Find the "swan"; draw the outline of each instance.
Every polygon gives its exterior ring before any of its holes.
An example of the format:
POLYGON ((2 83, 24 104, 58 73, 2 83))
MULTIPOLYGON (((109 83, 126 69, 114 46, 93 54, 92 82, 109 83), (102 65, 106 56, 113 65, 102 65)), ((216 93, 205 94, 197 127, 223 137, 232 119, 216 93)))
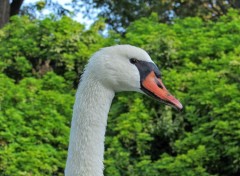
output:
POLYGON ((168 92, 161 79, 161 74, 158 68, 151 59, 147 52, 140 48, 129 45, 118 45, 114 46, 103 48, 95 53, 90 59, 86 66, 76 93, 76 97, 74 106, 70 133, 70 139, 67 160, 65 170, 65 176, 103 176, 103 171, 104 167, 103 163, 104 149, 104 140, 108 114, 115 92, 126 91, 136 91, 147 95, 159 101, 172 106, 180 111, 183 107, 182 104, 168 92))

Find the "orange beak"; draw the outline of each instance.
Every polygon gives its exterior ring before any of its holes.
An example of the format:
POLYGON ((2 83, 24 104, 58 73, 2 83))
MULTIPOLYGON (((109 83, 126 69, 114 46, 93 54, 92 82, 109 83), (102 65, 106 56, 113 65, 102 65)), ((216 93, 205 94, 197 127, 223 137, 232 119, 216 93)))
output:
POLYGON ((170 94, 164 85, 161 79, 156 77, 156 76, 154 72, 155 71, 151 71, 145 78, 146 79, 142 80, 142 90, 147 94, 155 99, 164 103, 170 105, 179 110, 182 110, 183 107, 181 103, 175 97, 170 94))

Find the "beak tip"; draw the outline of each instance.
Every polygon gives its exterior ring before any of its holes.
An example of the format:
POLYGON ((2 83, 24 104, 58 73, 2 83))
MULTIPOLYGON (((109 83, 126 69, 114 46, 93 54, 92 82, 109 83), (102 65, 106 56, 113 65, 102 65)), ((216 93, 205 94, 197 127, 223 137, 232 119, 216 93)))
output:
POLYGON ((178 112, 183 112, 183 108, 184 110, 183 106, 180 108, 178 108, 178 112))
POLYGON ((176 109, 180 112, 182 112, 184 108, 183 109, 183 105, 179 102, 176 106, 176 109))

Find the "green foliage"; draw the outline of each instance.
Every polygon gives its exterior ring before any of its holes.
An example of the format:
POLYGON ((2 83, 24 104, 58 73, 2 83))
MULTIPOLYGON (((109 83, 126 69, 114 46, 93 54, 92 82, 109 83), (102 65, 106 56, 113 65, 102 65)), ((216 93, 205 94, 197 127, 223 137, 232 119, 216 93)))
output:
POLYGON ((103 38, 98 32, 104 24, 100 21, 95 23, 89 30, 85 30, 84 26, 66 17, 58 21, 48 18, 41 20, 30 21, 27 17, 13 17, 11 23, 0 32, 0 69, 2 73, 0 81, 0 106, 1 110, 0 119, 0 175, 63 175, 68 143, 70 121, 71 119, 74 90, 73 87, 78 84, 79 76, 82 72, 83 68, 91 54, 111 41, 103 38))
MULTIPOLYGON (((150 54, 155 62, 163 68, 163 80, 172 93, 180 98, 185 107, 184 113, 177 113, 168 108, 159 108, 159 104, 144 97, 144 105, 148 112, 146 121, 151 123, 147 126, 142 125, 142 131, 146 131, 151 134, 149 141, 142 141, 143 144, 147 142, 148 147, 143 155, 135 155, 137 146, 134 147, 135 151, 130 151, 126 141, 122 141, 120 135, 118 139, 120 146, 116 151, 118 155, 121 151, 125 151, 125 155, 129 158, 128 162, 124 161, 125 165, 118 166, 120 159, 118 159, 115 167, 122 172, 121 175, 215 175, 238 175, 240 172, 240 148, 239 137, 240 126, 238 118, 240 117, 240 93, 239 88, 240 62, 239 51, 240 39, 239 34, 240 30, 239 25, 240 19, 237 11, 230 11, 229 16, 224 16, 217 22, 204 22, 198 18, 187 18, 183 20, 177 20, 173 25, 159 24, 154 14, 148 18, 143 18, 133 23, 128 29, 126 34, 126 38, 122 40, 124 44, 127 40, 131 44, 145 48, 150 54), (131 169, 138 169, 138 164, 143 167, 134 173, 131 169), (148 126, 152 127, 150 132, 148 126), (145 167, 142 166, 145 163, 145 167)), ((137 138, 133 141, 130 134, 133 134, 130 127, 125 138, 133 142, 132 146, 136 143, 137 138)), ((142 112, 142 107, 132 103, 128 106, 138 107, 137 111, 142 112)), ((129 127, 135 126, 136 120, 132 121, 128 120, 129 127)), ((121 98, 113 107, 120 103, 126 107, 126 102, 121 103, 121 98)), ((115 118, 115 113, 109 118, 115 118)), ((111 125, 111 119, 109 128, 114 129, 111 125)), ((130 113, 131 107, 126 110, 130 113)), ((114 127, 120 124, 115 122, 114 127)), ((116 141, 116 133, 113 140, 116 141)), ((105 171, 108 173, 108 166, 105 171)), ((109 158, 108 153, 105 158, 109 158)), ((108 175, 114 175, 114 172, 108 175)), ((132 117, 129 113, 128 117, 132 117)))
POLYGON ((231 175, 235 176, 240 175, 240 89, 240 24, 240 16, 238 11, 231 10, 226 16, 222 16, 217 22, 210 21, 206 22, 199 18, 178 19, 172 24, 159 24, 157 15, 153 14, 147 18, 142 18, 132 23, 127 30, 124 39, 113 33, 106 37, 102 37, 99 33, 103 25, 101 20, 95 23, 88 31, 82 25, 66 17, 56 21, 50 18, 32 21, 25 17, 14 17, 11 24, 0 30, 0 101, 0 175, 63 175, 67 151, 70 124, 75 90, 73 83, 77 84, 83 68, 91 54, 100 48, 112 44, 117 41, 121 43, 129 43, 146 49, 163 73, 163 81, 170 92, 180 99, 185 108, 183 112, 179 113, 167 106, 158 103, 143 95, 136 93, 118 93, 113 103, 109 116, 105 145, 105 175, 118 176, 170 176, 180 175, 187 176, 206 176, 215 175, 222 176, 231 175))
POLYGON ((83 0, 84 4, 80 1, 76 0, 72 0, 73 2, 73 6, 76 10, 84 5, 86 7, 84 11, 86 16, 91 16, 92 9, 100 9, 97 16, 106 18, 106 22, 116 31, 121 32, 133 22, 143 17, 149 16, 153 12, 157 14, 159 21, 164 22, 172 22, 175 18, 194 17, 200 17, 205 20, 209 20, 210 19, 214 20, 218 19, 221 15, 226 14, 230 8, 240 9, 240 4, 238 0, 231 0, 203 1, 181 0, 153 0, 149 1, 143 0, 134 1, 130 0, 114 1, 94 0, 90 1, 86 0, 83 0))
POLYGON ((18 83, 20 84, 14 84, 13 80, 1 74, 1 81, 0 85, 2 94, 1 95, 0 136, 0 158, 1 164, 0 171, 1 175, 45 175, 56 174, 63 171, 64 165, 63 159, 66 159, 66 152, 68 144, 69 126, 72 108, 73 96, 62 90, 66 85, 63 78, 51 73, 47 73, 42 80, 31 78, 25 78, 18 83), (67 105, 66 102, 70 102, 67 105))
POLYGON ((53 71, 71 82, 75 81, 75 85, 78 82, 79 76, 82 72, 84 66, 89 58, 94 52, 108 43, 98 32, 102 27, 103 23, 99 21, 88 30, 84 30, 84 26, 74 21, 67 17, 63 17, 61 20, 55 21, 51 18, 47 18, 41 21, 34 21, 32 22, 26 17, 21 18, 17 17, 12 18, 12 23, 3 29, 3 35, 0 40, 1 41, 0 52, 1 60, 0 69, 10 77, 16 80, 20 80, 24 77, 29 76, 40 77, 49 71, 53 71))

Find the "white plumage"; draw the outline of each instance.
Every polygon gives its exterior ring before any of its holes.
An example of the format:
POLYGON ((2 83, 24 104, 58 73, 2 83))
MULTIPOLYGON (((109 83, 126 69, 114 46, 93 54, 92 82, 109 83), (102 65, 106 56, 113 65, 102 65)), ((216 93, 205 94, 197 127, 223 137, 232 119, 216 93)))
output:
POLYGON ((130 62, 130 59, 135 58, 138 62, 143 61, 143 63, 153 63, 149 55, 142 49, 129 45, 118 45, 115 46, 104 48, 94 54, 89 61, 82 76, 76 95, 71 126, 70 138, 70 142, 68 151, 68 155, 65 172, 65 176, 103 176, 103 171, 104 139, 107 122, 107 117, 115 92, 122 91, 134 91, 143 92, 141 88, 140 73, 138 67, 130 62))

